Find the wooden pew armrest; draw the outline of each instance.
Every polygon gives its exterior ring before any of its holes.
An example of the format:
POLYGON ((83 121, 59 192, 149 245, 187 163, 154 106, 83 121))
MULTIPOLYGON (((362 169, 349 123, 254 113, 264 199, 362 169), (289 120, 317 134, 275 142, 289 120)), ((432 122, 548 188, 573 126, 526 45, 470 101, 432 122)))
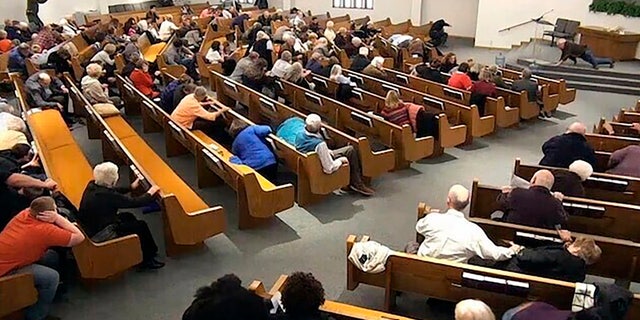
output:
POLYGON ((3 317, 29 306, 37 302, 38 293, 35 288, 33 275, 29 274, 17 274, 1 277, 0 278, 0 317, 3 317))
POLYGON ((73 248, 73 252, 82 277, 86 279, 105 279, 118 274, 142 262, 142 252, 139 238, 136 234, 118 238, 99 243, 95 243, 88 238, 79 245, 73 248))
POLYGON ((224 209, 220 206, 207 208, 193 212, 185 212, 182 206, 175 195, 171 194, 163 194, 162 201, 164 213, 169 222, 174 242, 180 245, 193 245, 198 244, 212 236, 221 233, 226 229, 226 225, 224 209))

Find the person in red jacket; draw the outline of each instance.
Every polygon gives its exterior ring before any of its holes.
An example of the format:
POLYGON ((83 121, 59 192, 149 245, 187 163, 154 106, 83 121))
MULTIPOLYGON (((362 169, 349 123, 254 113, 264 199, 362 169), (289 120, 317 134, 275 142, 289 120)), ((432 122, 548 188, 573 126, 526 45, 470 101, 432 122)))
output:
POLYGON ((147 61, 141 60, 137 63, 136 67, 129 77, 133 84, 135 88, 139 90, 143 94, 152 99, 157 98, 160 94, 160 92, 156 91, 153 79, 149 72, 149 67, 147 61))
POLYGON ((470 90, 473 84, 472 80, 467 73, 469 70, 469 64, 463 61, 459 66, 457 71, 452 74, 448 81, 448 85, 452 87, 464 90, 470 90))
POLYGON ((497 91, 495 83, 493 83, 493 78, 491 72, 487 69, 483 69, 480 73, 479 80, 473 83, 471 90, 471 103, 477 106, 481 117, 485 115, 485 110, 486 98, 490 97, 494 98, 497 97, 497 91))

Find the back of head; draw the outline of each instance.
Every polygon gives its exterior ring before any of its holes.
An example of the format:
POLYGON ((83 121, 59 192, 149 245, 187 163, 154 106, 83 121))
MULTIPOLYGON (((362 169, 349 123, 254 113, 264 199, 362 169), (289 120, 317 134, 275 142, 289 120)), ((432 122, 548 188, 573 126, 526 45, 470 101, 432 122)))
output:
POLYGON ((332 21, 327 21, 326 26, 327 29, 332 29, 334 26, 334 22, 332 21))
POLYGON ((455 308, 455 320, 495 320, 495 316, 490 308, 483 302, 479 300, 473 299, 466 299, 468 300, 463 300, 458 303, 455 308))
POLYGON ((377 56, 372 59, 371 64, 372 65, 377 68, 381 68, 383 66, 384 62, 384 58, 380 56, 377 56))
POLYGON ((109 43, 105 45, 104 50, 106 52, 110 55, 115 54, 115 53, 117 49, 115 45, 111 43, 109 43))
POLYGON ((554 184, 554 177, 551 171, 547 170, 538 170, 534 175, 531 180, 531 185, 534 186, 541 186, 551 190, 554 184))
POLYGON ((468 189, 461 185, 454 185, 449 189, 447 201, 449 207, 459 211, 463 210, 467 207, 469 203, 470 193, 468 189))
POLYGON ((186 74, 182 74, 184 75, 181 75, 179 79, 178 79, 181 84, 186 84, 193 83, 193 79, 188 75, 186 74))
POLYGON ((36 216, 36 215, 46 211, 56 211, 56 207, 55 202, 53 198, 48 196, 42 196, 33 200, 30 205, 29 210, 30 208, 30 213, 32 216, 36 216))
POLYGON ((440 68, 442 64, 442 60, 440 59, 433 59, 429 64, 430 67, 434 69, 438 69, 440 68))
POLYGON ((113 187, 117 182, 119 178, 118 170, 118 166, 111 162, 104 162, 95 166, 93 170, 93 175, 95 183, 100 186, 109 187, 113 187))
POLYGON ((235 139, 239 133, 249 126, 248 125, 248 124, 238 119, 234 119, 231 123, 228 130, 231 137, 235 139))
POLYGON ((194 91, 194 96, 197 98, 195 99, 201 100, 207 97, 207 89, 201 86, 197 86, 194 91))
POLYGON ((264 320, 268 319, 268 311, 262 299, 241 286, 241 281, 236 275, 225 275, 214 282, 209 286, 199 288, 192 303, 183 315, 182 320, 228 320, 249 319, 264 320))
POLYGON ((282 291, 282 302, 287 314, 292 318, 311 318, 319 314, 319 308, 324 302, 324 290, 321 283, 310 273, 295 272, 288 277, 286 282, 282 291))
POLYGON ((185 94, 189 94, 194 93, 194 92, 197 87, 197 85, 193 83, 186 83, 188 84, 184 85, 182 90, 185 94))
POLYGON ((286 68, 284 78, 285 80, 293 82, 297 82, 302 76, 303 68, 300 62, 295 62, 286 68))
POLYGON ((567 133, 576 133, 584 136, 586 133, 586 127, 583 123, 579 122, 573 122, 567 129, 567 133))
POLYGON ((397 107, 400 102, 400 99, 396 90, 389 90, 387 93, 385 100, 385 108, 388 108, 392 109, 397 107))
POLYGON ((17 143, 11 148, 10 152, 13 158, 16 159, 20 159, 25 158, 30 155, 31 147, 29 144, 21 143, 17 143))
POLYGON ((587 180, 592 174, 593 172, 593 167, 588 162, 581 160, 577 160, 570 164, 569 169, 572 173, 573 172, 578 175, 581 179, 583 181, 587 180))
POLYGON ((337 76, 342 74, 342 69, 341 65, 337 64, 334 64, 331 69, 331 70, 330 74, 331 78, 337 77, 337 76))
POLYGON ((488 71, 493 75, 496 75, 498 71, 498 69, 497 65, 492 65, 488 67, 488 71))
POLYGON ((459 72, 466 73, 468 72, 470 67, 468 63, 464 62, 459 65, 458 70, 459 72))
POLYGON ((493 77, 490 71, 486 69, 484 69, 480 72, 479 79, 483 81, 490 82, 492 81, 493 77))
POLYGON ((358 51, 359 55, 361 55, 367 57, 369 54, 369 49, 367 47, 363 46, 364 47, 360 47, 358 51))
POLYGON ((257 52, 253 51, 249 54, 248 58, 249 57, 252 60, 258 60, 256 59, 260 58, 260 56, 257 52))
POLYGON ((307 116, 305 120, 305 126, 306 130, 310 132, 315 133, 319 132, 320 129, 322 125, 322 121, 320 116, 312 113, 307 116))
POLYGON ((356 47, 360 47, 358 46, 362 45, 362 41, 361 38, 357 37, 353 37, 351 41, 352 45, 356 47))
POLYGON ((97 63, 90 63, 86 68, 86 72, 89 77, 98 79, 102 74, 102 70, 103 70, 101 65, 97 63))
POLYGON ((602 251, 600 247, 598 246, 593 238, 583 237, 579 237, 570 245, 579 249, 578 253, 577 253, 580 258, 585 261, 586 264, 589 265, 596 263, 600 258, 602 251))
POLYGON ((284 50, 281 55, 281 59, 288 62, 292 61, 292 54, 288 50, 284 50))
POLYGON ((522 71, 522 78, 525 79, 530 79, 532 75, 532 73, 531 69, 527 68, 524 68, 522 71))

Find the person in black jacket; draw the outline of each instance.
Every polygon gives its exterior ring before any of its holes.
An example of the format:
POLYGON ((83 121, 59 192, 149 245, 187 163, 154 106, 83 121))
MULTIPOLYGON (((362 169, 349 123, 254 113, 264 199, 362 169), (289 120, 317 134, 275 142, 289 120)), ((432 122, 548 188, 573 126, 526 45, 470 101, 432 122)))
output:
POLYGON ((435 59, 428 64, 424 63, 416 66, 412 75, 416 75, 424 79, 438 83, 443 84, 447 84, 447 79, 442 75, 440 71, 441 63, 440 59, 435 59))
POLYGON ((556 279, 571 282, 584 282, 586 274, 586 266, 594 263, 598 261, 602 252, 593 239, 581 237, 570 243, 546 246, 534 248, 524 248, 510 260, 505 269, 509 271, 534 275, 556 279))
POLYGON ((451 27, 445 20, 441 19, 434 22, 429 32, 430 40, 429 42, 435 47, 441 46, 445 44, 448 38, 448 34, 444 31, 444 27, 451 27))
POLYGON ((62 77, 64 72, 68 72, 69 74, 73 75, 73 69, 70 62, 71 56, 67 49, 66 50, 63 46, 56 51, 50 53, 47 59, 47 65, 55 70, 56 76, 60 78, 62 77))
POLYGON ((369 53, 369 49, 366 47, 361 47, 359 50, 358 55, 357 55, 352 58, 351 65, 349 69, 353 71, 360 72, 369 65, 371 64, 371 62, 368 57, 369 53))
POLYGON ((260 9, 266 9, 270 6, 269 5, 267 0, 256 0, 254 4, 254 6, 256 6, 260 9))
POLYGON ((588 143, 585 137, 586 131, 586 127, 583 123, 575 122, 570 125, 565 133, 551 138, 543 144, 542 149, 544 156, 539 163, 540 165, 563 168, 568 168, 570 164, 577 160, 583 160, 589 163, 592 167, 596 165, 595 151, 588 143))
POLYGON ((569 166, 569 170, 553 170, 554 180, 555 181, 551 190, 555 192, 559 192, 566 196, 584 198, 586 194, 583 182, 589 178, 593 172, 593 169, 591 165, 585 161, 581 160, 576 160, 569 166))
POLYGON ((39 5, 45 3, 49 0, 27 0, 26 15, 29 22, 30 23, 34 25, 36 30, 38 30, 43 27, 44 27, 44 23, 43 22, 39 17, 38 15, 39 11, 39 5))
POLYGON ((116 187, 119 178, 117 166, 109 161, 98 165, 93 169, 94 180, 90 181, 84 191, 79 208, 78 219, 86 234, 95 242, 101 242, 115 238, 134 234, 139 237, 144 260, 140 266, 141 269, 160 269, 165 264, 156 260, 158 248, 145 221, 137 220, 133 214, 128 212, 118 213, 118 209, 143 207, 154 202, 154 196, 159 190, 159 186, 151 186, 145 194, 135 197, 130 196, 126 194, 140 187, 140 180, 138 179, 132 183, 130 187, 116 187))

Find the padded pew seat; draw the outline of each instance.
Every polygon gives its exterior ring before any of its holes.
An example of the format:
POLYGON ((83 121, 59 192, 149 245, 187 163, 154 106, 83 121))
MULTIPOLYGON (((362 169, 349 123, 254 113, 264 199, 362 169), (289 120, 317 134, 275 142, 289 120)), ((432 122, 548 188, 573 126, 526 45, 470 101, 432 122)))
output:
MULTIPOLYGON (((223 159, 229 161, 233 154, 228 150, 224 147, 215 141, 203 132, 199 130, 195 130, 191 132, 199 139, 203 142, 209 145, 215 145, 223 159)), ((265 191, 269 191, 273 190, 277 188, 273 183, 259 174, 256 174, 256 177, 261 188, 265 191)), ((243 174, 255 173, 256 171, 248 166, 243 165, 231 164, 236 168, 243 174)))
POLYGON ((31 113, 29 116, 29 125, 32 132, 39 133, 46 139, 46 145, 42 147, 48 150, 53 150, 60 147, 73 144, 77 144, 74 139, 64 121, 59 121, 59 112, 55 110, 43 110, 45 111, 31 113))
POLYGON ((153 63, 156 61, 157 57, 164 48, 166 44, 162 42, 160 43, 154 44, 148 47, 143 53, 144 59, 148 62, 153 63))
MULTIPOLYGON (((186 212, 195 212, 209 208, 209 207, 192 188, 185 183, 182 179, 175 179, 178 174, 174 172, 158 154, 138 135, 122 138, 118 133, 114 131, 119 139, 140 164, 149 175, 152 180, 158 185, 165 194, 174 194, 186 212)), ((105 119, 108 120, 115 117, 105 119)))
POLYGON ((122 139, 134 136, 138 136, 138 134, 129 124, 123 117, 119 116, 113 116, 104 119, 107 124, 112 131, 116 134, 118 138, 122 139))

